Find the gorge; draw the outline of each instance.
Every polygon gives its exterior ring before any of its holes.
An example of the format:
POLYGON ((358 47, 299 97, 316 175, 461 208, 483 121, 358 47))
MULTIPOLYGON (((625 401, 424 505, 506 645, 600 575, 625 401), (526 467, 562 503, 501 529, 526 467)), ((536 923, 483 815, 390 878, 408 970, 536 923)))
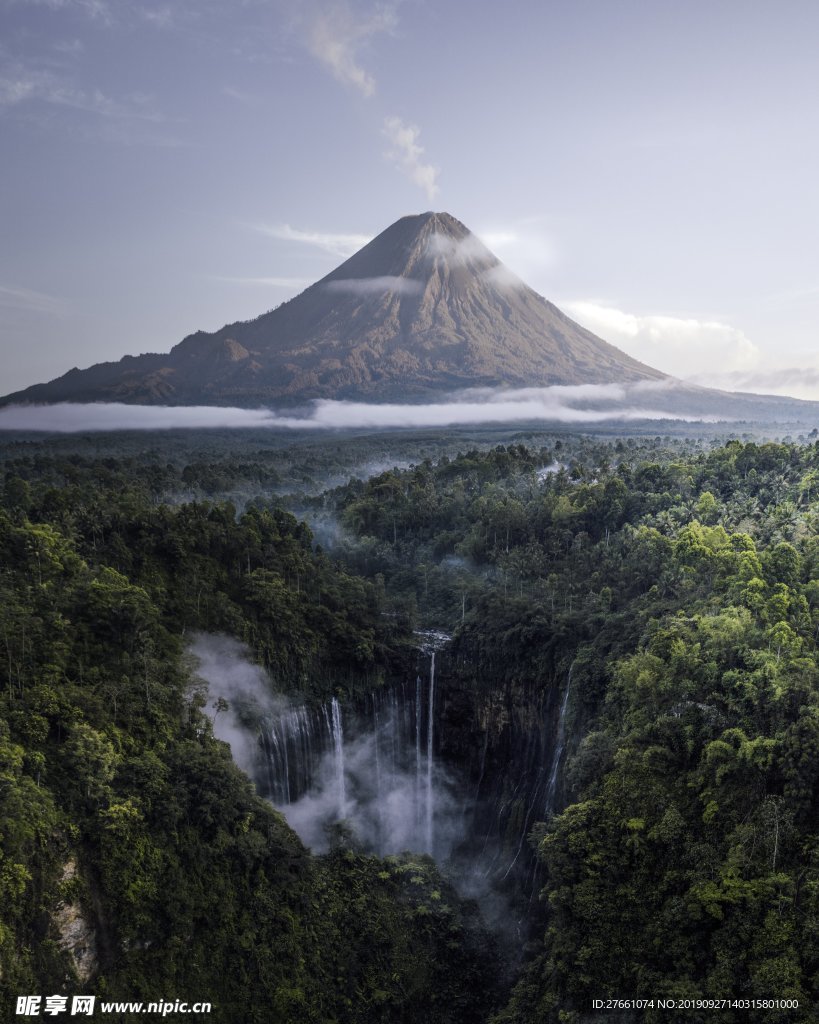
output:
POLYGON ((200 635, 189 649, 208 688, 208 706, 215 711, 214 734, 232 745, 235 759, 255 783, 258 792, 280 810, 309 849, 325 854, 344 831, 344 841, 382 857, 408 852, 428 854, 436 861, 459 892, 485 903, 485 915, 498 931, 511 927, 492 906, 501 900, 506 916, 516 904, 516 936, 526 933, 535 890, 536 867, 528 836, 535 823, 549 820, 557 808, 560 769, 565 746, 572 669, 561 699, 526 709, 516 723, 501 724, 492 709, 503 696, 491 691, 480 704, 468 668, 449 653, 453 638, 437 629, 415 633, 415 657, 409 652, 406 678, 392 681, 354 701, 342 704, 336 696, 310 706, 272 693, 270 681, 249 661, 250 651, 226 637, 200 635))

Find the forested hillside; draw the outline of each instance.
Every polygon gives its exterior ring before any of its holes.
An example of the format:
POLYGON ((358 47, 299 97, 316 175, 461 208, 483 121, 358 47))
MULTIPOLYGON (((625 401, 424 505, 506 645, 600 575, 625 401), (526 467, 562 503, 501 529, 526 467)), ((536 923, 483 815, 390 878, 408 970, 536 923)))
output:
MULTIPOLYGON (((797 999, 804 1012, 814 1004, 819 983, 819 694, 815 642, 819 623, 819 539, 816 535, 819 448, 733 442, 692 459, 655 451, 650 461, 622 442, 557 464, 562 453, 511 447, 380 477, 341 496, 342 516, 360 538, 349 557, 442 618, 457 624, 456 653, 474 689, 500 692, 497 715, 543 700, 537 688, 556 685, 571 670, 570 753, 563 772, 564 812, 533 830, 543 868, 544 936, 500 1021, 586 1020, 591 996, 797 999)), ((739 1020, 747 1010, 722 1008, 720 1020, 739 1020)), ((756 1019, 779 1019, 779 1011, 759 1012, 756 1019)))
POLYGON ((310 532, 288 515, 251 511, 238 519, 231 505, 148 506, 137 488, 95 489, 86 479, 59 489, 8 478, 0 522, 2 690, 0 731, 2 836, 0 941, 2 1004, 11 1008, 18 993, 80 991, 122 1000, 170 998, 213 1002, 215 1021, 480 1020, 492 1000, 493 954, 472 907, 463 904, 426 858, 394 858, 387 863, 339 844, 327 857, 311 858, 277 812, 256 797, 210 729, 213 716, 182 653, 189 630, 227 630, 251 643, 279 688, 348 688, 383 675, 391 637, 382 627, 373 585, 346 574, 310 548, 310 532))
MULTIPOLYGON (((725 444, 544 435, 539 440, 444 455, 313 496, 273 494, 250 458, 238 473, 253 495, 242 509, 226 503, 182 500, 195 470, 143 456, 129 460, 7 450, 0 534, 0 640, 3 845, 0 862, 3 999, 25 991, 90 990, 134 997, 212 998, 217 1020, 580 1022, 591 1018, 591 998, 798 999, 787 1020, 809 1020, 819 989, 819 717, 816 639, 819 628, 819 445, 729 441, 725 444), (405 673, 413 628, 452 632, 441 674, 437 752, 463 780, 463 857, 494 849, 485 871, 514 914, 523 960, 514 990, 474 905, 456 895, 459 859, 437 867, 426 857, 374 858, 342 827, 329 855, 313 857, 233 766, 183 650, 196 630, 229 634, 248 643, 276 690, 319 702, 333 695, 349 706, 405 673), (542 798, 554 766, 554 793, 542 798)), ((745 1021, 749 1010, 724 1005, 710 1019, 745 1021)), ((237 473, 233 459, 210 460, 213 475, 237 473)), ((620 1020, 668 1020, 657 1007, 620 1020)), ((754 1020, 783 1020, 781 1009, 760 1007, 754 1020)))

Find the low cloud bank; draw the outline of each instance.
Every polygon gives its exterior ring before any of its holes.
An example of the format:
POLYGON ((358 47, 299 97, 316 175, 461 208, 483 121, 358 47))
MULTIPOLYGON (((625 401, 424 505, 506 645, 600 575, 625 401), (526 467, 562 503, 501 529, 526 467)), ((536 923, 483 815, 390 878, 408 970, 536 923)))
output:
POLYGON ((271 426, 271 411, 262 409, 254 410, 204 406, 183 407, 179 406, 136 406, 119 403, 60 403, 53 405, 32 405, 10 406, 0 409, 0 430, 36 431, 65 433, 91 431, 128 430, 156 430, 176 428, 244 428, 271 426))
POLYGON ((320 429, 425 428, 525 421, 538 421, 583 424, 614 420, 668 420, 718 422, 727 418, 662 408, 665 402, 677 389, 675 382, 662 381, 633 384, 586 385, 515 389, 470 389, 428 404, 373 403, 327 400, 315 400, 310 411, 302 415, 285 415, 270 409, 247 409, 205 406, 140 406, 115 403, 36 405, 11 406, 0 409, 0 430, 68 433, 93 431, 228 428, 320 429))
POLYGON ((755 371, 731 371, 718 369, 689 375, 691 382, 705 386, 748 393, 762 393, 795 398, 808 401, 819 401, 819 365, 814 359, 814 365, 787 365, 776 367, 761 368, 755 371))

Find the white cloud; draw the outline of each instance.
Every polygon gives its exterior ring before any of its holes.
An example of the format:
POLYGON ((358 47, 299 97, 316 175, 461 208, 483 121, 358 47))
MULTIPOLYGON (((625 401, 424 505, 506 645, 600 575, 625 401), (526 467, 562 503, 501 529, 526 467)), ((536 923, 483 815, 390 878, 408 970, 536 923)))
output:
POLYGON ((371 236, 358 234, 348 234, 305 231, 294 228, 287 224, 271 226, 260 224, 254 226, 256 230, 271 237, 287 241, 291 241, 314 246, 334 256, 347 258, 371 240, 371 236))
POLYGON ((358 16, 346 3, 333 3, 316 13, 309 26, 307 42, 310 52, 327 67, 338 81, 357 89, 367 98, 375 93, 376 83, 372 75, 362 67, 359 58, 359 51, 372 36, 393 30, 395 22, 394 13, 388 8, 378 9, 367 17, 358 16))
POLYGON ((525 282, 503 263, 497 262, 494 254, 477 235, 471 233, 462 239, 457 239, 437 232, 430 235, 427 245, 427 253, 432 257, 442 257, 449 266, 467 266, 472 268, 488 283, 501 290, 514 290, 526 288, 525 282))
POLYGON ((439 172, 433 165, 423 162, 424 149, 418 142, 420 131, 417 126, 405 124, 399 117, 387 117, 384 122, 383 133, 390 143, 390 148, 385 155, 387 159, 396 164, 410 180, 424 190, 430 202, 438 192, 437 179, 439 172))
POLYGON ((332 291, 362 295, 379 294, 390 292, 402 295, 417 294, 423 290, 423 283, 416 279, 388 275, 379 277, 365 278, 336 279, 326 283, 325 288, 332 291))
MULTIPOLYGON (((375 35, 394 31, 396 17, 392 6, 383 4, 365 17, 354 11, 348 3, 338 0, 327 4, 313 16, 308 25, 307 44, 310 52, 330 70, 337 80, 356 89, 366 97, 372 96, 376 89, 375 78, 360 63, 359 51, 375 35)), ((385 156, 392 162, 415 184, 422 188, 431 202, 438 190, 437 181, 439 170, 423 160, 424 149, 418 142, 420 132, 418 127, 404 123, 399 117, 385 117, 381 133, 389 140, 390 147, 385 156)))
POLYGON ((721 321, 656 315, 637 315, 595 302, 564 302, 561 307, 584 326, 637 359, 681 379, 698 385, 726 390, 791 397, 811 401, 819 401, 819 356, 814 352, 789 352, 781 348, 773 353, 764 352, 739 329, 721 321))
POLYGON ((452 265, 468 265, 478 261, 484 262, 492 260, 492 255, 478 236, 471 233, 459 239, 447 234, 435 232, 429 236, 427 243, 427 253, 432 257, 440 256, 446 259, 452 265))
POLYGON ((657 315, 637 315, 594 302, 570 302, 560 304, 562 308, 585 327, 634 357, 664 372, 686 379, 721 371, 748 371, 759 365, 760 353, 756 345, 739 329, 720 321, 657 315))

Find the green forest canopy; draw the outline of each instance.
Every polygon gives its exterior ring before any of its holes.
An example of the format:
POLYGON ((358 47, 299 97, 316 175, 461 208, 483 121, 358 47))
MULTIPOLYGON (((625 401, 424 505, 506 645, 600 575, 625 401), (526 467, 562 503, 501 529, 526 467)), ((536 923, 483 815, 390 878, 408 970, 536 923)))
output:
MULTIPOLYGON (((819 617, 819 446, 731 441, 714 447, 673 439, 635 440, 545 435, 533 441, 444 453, 318 494, 274 495, 270 464, 215 451, 206 466, 147 455, 81 455, 41 446, 5 449, 0 539, 0 798, 3 826, 0 854, 2 997, 79 985, 73 960, 60 944, 59 907, 78 907, 95 929, 98 959, 88 986, 124 999, 210 995, 221 1020, 337 1020, 581 1021, 593 996, 798 998, 805 1021, 819 989, 819 696, 815 648, 819 617), (536 706, 573 665, 569 755, 563 767, 563 813, 537 825, 532 839, 546 871, 534 939, 513 992, 504 994, 505 972, 473 906, 460 900, 425 857, 376 860, 340 834, 333 854, 309 856, 278 813, 256 797, 213 734, 183 649, 192 630, 229 633, 247 642, 279 691, 345 699, 389 681, 400 668, 411 630, 422 624, 452 629, 454 661, 477 693, 514 693, 536 706), (221 476, 245 505, 237 506, 189 490, 221 476)), ((747 1011, 728 1009, 719 1018, 739 1021, 747 1011)), ((781 1019, 764 1009, 754 1019, 781 1019)))

